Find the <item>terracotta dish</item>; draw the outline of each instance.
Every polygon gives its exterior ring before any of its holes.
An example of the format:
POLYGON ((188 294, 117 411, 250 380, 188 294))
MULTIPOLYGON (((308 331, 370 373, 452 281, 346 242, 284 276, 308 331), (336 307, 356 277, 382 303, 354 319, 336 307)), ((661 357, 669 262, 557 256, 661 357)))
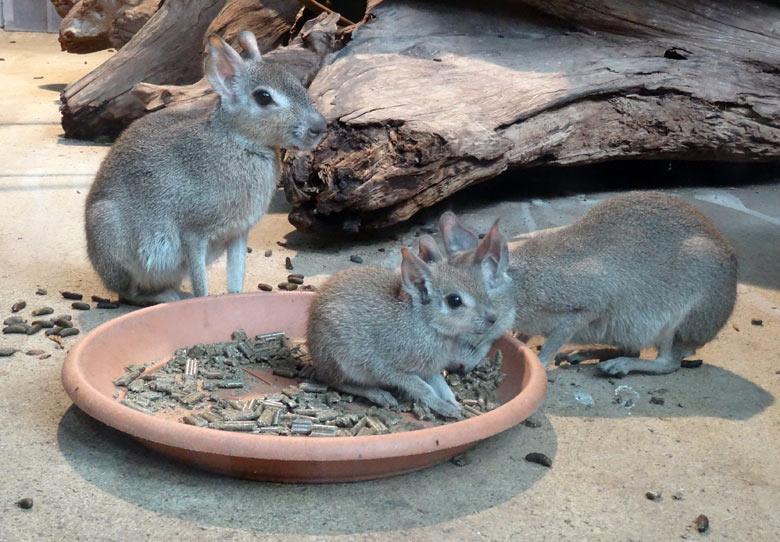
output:
POLYGON ((228 340, 232 331, 242 328, 251 335, 282 330, 291 338, 304 338, 307 313, 313 294, 301 292, 212 296, 160 305, 132 312, 105 323, 87 334, 66 357, 62 371, 63 386, 74 403, 90 416, 137 439, 147 446, 178 461, 223 474, 250 479, 285 482, 336 482, 372 479, 417 470, 443 462, 468 449, 481 440, 494 435, 521 422, 538 408, 547 392, 545 371, 535 354, 507 334, 493 346, 502 350, 507 378, 498 391, 502 406, 486 414, 445 425, 410 432, 360 437, 300 437, 245 434, 191 426, 160 416, 151 416, 121 405, 113 396, 116 389, 112 382, 127 365, 165 359, 177 348, 195 344, 228 340))

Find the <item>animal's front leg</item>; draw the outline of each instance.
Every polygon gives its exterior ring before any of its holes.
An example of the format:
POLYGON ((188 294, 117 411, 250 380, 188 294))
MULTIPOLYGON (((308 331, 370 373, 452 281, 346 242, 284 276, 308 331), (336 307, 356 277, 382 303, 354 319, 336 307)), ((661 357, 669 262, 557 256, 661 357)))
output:
POLYGON ((454 394, 441 373, 437 373, 425 380, 433 389, 440 398, 454 405, 459 406, 454 394))
POLYGON ((565 344, 571 340, 574 336, 590 319, 580 314, 573 314, 562 316, 547 338, 539 354, 539 359, 546 368, 554 358, 556 354, 565 344))
POLYGON ((243 289, 243 285, 245 273, 246 250, 247 244, 247 234, 245 233, 236 238, 228 245, 227 254, 227 285, 228 293, 240 293, 243 289))

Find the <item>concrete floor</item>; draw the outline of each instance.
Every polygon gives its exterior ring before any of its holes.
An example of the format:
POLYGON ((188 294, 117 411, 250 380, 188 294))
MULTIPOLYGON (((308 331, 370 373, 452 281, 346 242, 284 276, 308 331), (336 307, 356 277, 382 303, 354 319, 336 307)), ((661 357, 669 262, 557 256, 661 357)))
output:
MULTIPOLYGON (((739 300, 734 315, 716 339, 698 353, 705 365, 666 376, 629 376, 613 384, 596 376, 592 365, 550 368, 547 400, 536 415, 540 428, 516 427, 474 448, 468 467, 448 463, 420 472, 379 481, 318 486, 269 484, 230 479, 179 466, 153 454, 128 437, 88 418, 72 405, 60 386, 60 369, 65 353, 43 336, 0 336, 0 347, 41 348, 52 355, 44 360, 18 353, 0 362, 0 540, 297 540, 667 540, 699 538, 692 521, 701 513, 710 517, 709 540, 774 541, 780 532, 779 408, 774 398, 780 393, 780 241, 780 183, 744 184, 752 180, 735 172, 732 187, 699 185, 691 188, 667 188, 705 211, 740 251, 739 300), (612 402, 616 385, 631 385, 641 396, 631 410, 612 402), (552 469, 525 462, 522 457, 535 450, 553 457, 552 469), (596 403, 587 407, 574 400, 573 391, 590 392, 596 403), (32 510, 21 510, 14 503, 25 496, 35 499, 32 510), (650 490, 663 492, 660 503, 644 498, 650 490), (648 402, 652 396, 664 398, 663 406, 648 402), (751 318, 763 319, 763 327, 751 325, 751 318)), ((104 60, 110 53, 78 56, 61 53, 54 35, 0 33, 0 186, 0 316, 7 317, 15 300, 26 299, 25 317, 37 306, 50 305, 59 313, 70 312, 84 332, 127 310, 76 312, 57 293, 62 290, 107 295, 86 259, 82 220, 84 198, 107 147, 61 139, 57 91, 104 60), (48 296, 35 296, 36 287, 48 288, 48 296)), ((512 235, 568 223, 609 193, 531 198, 515 189, 496 199, 488 185, 422 214, 414 223, 356 240, 299 234, 287 223, 285 200, 280 194, 269 213, 251 233, 246 289, 251 292, 259 281, 275 284, 286 276, 283 261, 287 255, 312 284, 349 265, 349 254, 360 254, 368 265, 395 265, 398 247, 411 243, 420 223, 431 224, 442 210, 451 206, 468 223, 484 231, 496 216, 503 217, 502 230, 512 235), (284 250, 275 243, 285 238, 290 245, 284 250), (270 259, 262 255, 267 247, 275 251, 270 259)), ((224 260, 209 271, 213 294, 224 292, 224 260)))

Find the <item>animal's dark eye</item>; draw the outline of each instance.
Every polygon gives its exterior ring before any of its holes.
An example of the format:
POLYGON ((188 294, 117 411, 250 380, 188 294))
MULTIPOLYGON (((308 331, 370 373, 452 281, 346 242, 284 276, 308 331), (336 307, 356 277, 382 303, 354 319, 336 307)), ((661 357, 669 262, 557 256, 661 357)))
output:
POLYGON ((462 300, 460 296, 456 294, 451 294, 446 297, 446 301, 449 307, 455 309, 462 305, 462 300))
POLYGON ((255 101, 261 106, 266 106, 270 104, 273 100, 269 92, 265 90, 259 89, 261 90, 256 90, 253 94, 255 101))

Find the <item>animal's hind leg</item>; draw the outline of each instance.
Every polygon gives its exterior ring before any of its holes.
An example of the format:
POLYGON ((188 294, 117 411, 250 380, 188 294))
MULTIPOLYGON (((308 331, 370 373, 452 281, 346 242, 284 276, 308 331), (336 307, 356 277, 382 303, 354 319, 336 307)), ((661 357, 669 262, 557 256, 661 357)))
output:
POLYGON ((391 393, 378 387, 364 386, 343 383, 341 384, 332 384, 331 387, 335 387, 341 391, 349 394, 363 397, 371 401, 381 407, 385 408, 398 406, 398 402, 391 393))
POLYGON ((674 330, 665 329, 657 340, 658 356, 653 360, 634 357, 619 357, 597 364, 598 369, 603 373, 613 376, 623 376, 632 372, 637 372, 649 374, 665 374, 677 371, 680 367, 683 357, 681 348, 676 345, 674 338, 674 330))
POLYGON ((586 361, 593 360, 604 361, 619 357, 623 357, 638 358, 640 353, 637 351, 632 351, 616 347, 596 345, 588 345, 582 348, 576 348, 569 350, 563 351, 555 356, 555 364, 559 365, 563 362, 567 362, 573 365, 586 361))

